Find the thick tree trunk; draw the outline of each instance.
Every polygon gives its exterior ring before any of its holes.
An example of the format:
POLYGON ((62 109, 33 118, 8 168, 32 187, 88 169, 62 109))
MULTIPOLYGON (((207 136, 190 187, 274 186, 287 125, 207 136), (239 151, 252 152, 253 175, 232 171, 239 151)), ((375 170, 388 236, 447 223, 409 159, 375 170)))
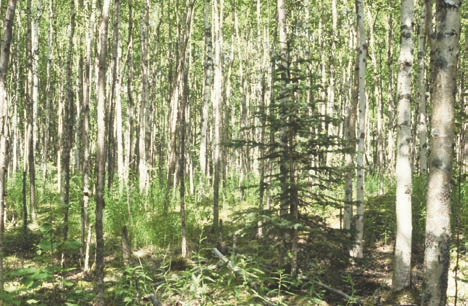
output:
POLYGON ((104 296, 104 248, 103 225, 104 193, 105 181, 106 143, 105 139, 106 131, 106 76, 107 40, 110 0, 104 0, 101 10, 101 14, 99 28, 99 43, 100 49, 98 50, 99 54, 98 62, 99 66, 98 77, 97 108, 97 119, 98 129, 96 145, 96 172, 97 178, 96 183, 96 280, 96 294, 97 292, 96 303, 97 306, 105 305, 104 296))
MULTIPOLYGON (((8 69, 10 50, 10 45, 12 37, 12 31, 16 4, 16 0, 9 0, 7 10, 3 24, 3 32, 2 39, 0 43, 0 293, 3 293, 4 285, 4 269, 3 265, 4 235, 4 218, 3 218, 5 206, 6 184, 6 174, 8 167, 8 142, 9 134, 8 111, 9 107, 6 89, 6 77, 8 69)), ((4 303, 0 301, 0 306, 4 303)))
POLYGON ((459 52, 461 0, 439 0, 436 7, 436 33, 432 48, 435 53, 436 62, 433 68, 433 91, 432 95, 433 107, 433 114, 431 122, 431 156, 429 164, 430 168, 426 198, 427 203, 426 214, 426 244, 424 264, 425 274, 422 305, 446 305, 446 298, 448 271, 450 260, 450 238, 451 234, 450 215, 451 187, 454 139, 454 121, 455 95, 457 91, 457 65, 459 52))
POLYGON ((395 291, 405 289, 411 285, 411 256, 412 234, 412 204, 411 200, 412 192, 412 178, 411 155, 412 144, 411 127, 411 109, 410 104, 412 93, 411 78, 412 80, 413 52, 413 25, 414 13, 413 0, 402 0, 401 9, 401 41, 399 61, 398 86, 397 145, 397 156, 395 173, 396 175, 396 209, 397 227, 395 249, 393 282, 392 285, 395 291))

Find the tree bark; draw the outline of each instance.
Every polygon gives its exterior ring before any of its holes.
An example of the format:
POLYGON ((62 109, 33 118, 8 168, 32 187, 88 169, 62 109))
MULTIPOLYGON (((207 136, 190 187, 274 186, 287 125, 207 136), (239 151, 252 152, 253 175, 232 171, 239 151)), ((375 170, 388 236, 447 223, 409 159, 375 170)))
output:
POLYGON ((128 16, 128 47, 127 58, 127 91, 128 105, 126 125, 125 140, 126 147, 125 149, 126 155, 125 153, 126 158, 125 163, 126 167, 125 172, 125 180, 128 181, 129 179, 130 169, 133 169, 135 164, 134 158, 133 145, 134 121, 134 107, 133 88, 132 84, 133 80, 133 71, 134 67, 133 58, 133 0, 128 0, 128 7, 129 11, 128 16))
MULTIPOLYGON (((61 143, 62 143, 62 165, 64 185, 61 195, 61 199, 65 209, 64 216, 63 241, 66 241, 68 237, 68 230, 69 208, 70 202, 69 198, 70 188, 70 155, 72 146, 74 113, 74 93, 72 79, 73 44, 74 33, 75 29, 75 13, 74 0, 70 0, 70 29, 68 45, 68 51, 66 65, 66 95, 64 113, 64 131, 61 143)), ((65 254, 63 251, 62 256, 62 267, 65 267, 65 254)))
MULTIPOLYGON (((393 15, 389 13, 388 19, 388 23, 387 48, 387 57, 388 77, 389 75, 388 84, 388 102, 387 100, 388 108, 388 126, 387 151, 387 164, 389 169, 394 169, 395 165, 395 159, 394 136, 394 112, 395 114, 393 79, 393 43, 394 39, 393 28, 393 15)), ((394 0, 389 0, 389 5, 391 10, 393 10, 394 0)))
POLYGON ((47 60, 46 71, 47 77, 46 81, 45 100, 46 100, 45 105, 46 118, 43 127, 43 132, 42 136, 43 140, 42 145, 42 176, 44 182, 47 174, 48 153, 49 149, 50 127, 51 100, 52 99, 51 92, 52 92, 51 85, 51 69, 53 61, 53 54, 52 47, 54 31, 54 22, 55 18, 54 9, 54 4, 53 0, 50 0, 49 3, 48 13, 49 23, 48 35, 47 52, 47 60))
MULTIPOLYGON (((353 180, 355 169, 354 163, 355 159, 356 143, 356 124, 358 93, 358 80, 359 82, 358 73, 359 72, 358 63, 356 60, 354 67, 354 74, 350 73, 349 78, 350 78, 351 94, 348 103, 345 119, 344 135, 348 149, 348 152, 345 156, 345 165, 348 169, 345 178, 344 226, 343 226, 345 230, 350 231, 352 227, 353 209, 354 204, 353 201, 353 180)), ((350 41, 350 49, 354 49, 355 45, 351 36, 350 41)), ((351 67, 351 59, 349 64, 351 67)))
POLYGON ((427 203, 426 214, 426 244, 424 264, 425 275, 422 298, 422 305, 446 305, 446 297, 449 263, 450 265, 450 212, 452 171, 454 139, 454 119, 455 97, 457 90, 457 65, 459 52, 460 28, 460 0, 438 0, 436 7, 436 25, 435 38, 432 48, 435 53, 435 60, 433 68, 433 78, 434 82, 432 98, 433 104, 433 114, 431 122, 431 157, 429 163, 430 168, 426 198, 427 203))
POLYGON ((411 109, 410 104, 412 93, 412 89, 413 43, 413 31, 414 9, 413 0, 402 0, 401 7, 401 29, 398 83, 397 145, 397 156, 395 173, 396 175, 396 213, 397 225, 395 249, 394 264, 395 265, 392 286, 395 291, 403 290, 411 285, 411 256, 412 234, 412 204, 411 200, 412 192, 412 177, 411 154, 412 145, 411 124, 411 109))
POLYGON ((213 2, 214 47, 214 84, 212 100, 213 105, 214 125, 214 135, 213 140, 214 144, 214 154, 213 161, 214 165, 213 196, 213 233, 218 233, 219 213, 219 202, 220 176, 222 160, 222 109, 223 99, 222 90, 223 86, 222 53, 221 55, 223 44, 223 10, 224 0, 216 1, 213 2))
POLYGON ((364 233, 364 165, 366 120, 367 110, 366 91, 365 93, 366 85, 365 77, 367 49, 364 24, 364 5, 363 0, 356 0, 357 24, 357 39, 358 49, 357 53, 358 69, 359 99, 358 108, 359 106, 358 120, 357 153, 357 168, 356 175, 357 179, 356 194, 357 213, 356 228, 356 234, 355 247, 353 251, 353 256, 357 258, 363 258, 363 253, 364 243, 363 239, 364 233))
POLYGON ((100 306, 105 305, 104 296, 104 248, 103 225, 104 193, 105 181, 106 143, 105 139, 106 131, 106 87, 106 73, 107 67, 106 63, 107 53, 107 40, 110 0, 104 0, 101 10, 101 14, 99 26, 99 56, 98 60, 99 68, 98 74, 97 101, 97 119, 98 129, 96 145, 96 173, 97 177, 96 182, 96 261, 96 291, 97 295, 96 300, 96 305, 100 306))
POLYGON ((112 56, 112 71, 113 79, 111 93, 112 101, 114 101, 115 115, 115 135, 117 150, 117 170, 119 182, 119 190, 122 192, 125 181, 123 157, 123 136, 122 125, 123 121, 122 116, 121 89, 121 54, 120 31, 120 11, 121 1, 117 0, 114 4, 114 15, 112 56))
POLYGON ((287 15, 285 0, 278 0, 277 3, 278 25, 279 36, 280 66, 281 71, 280 72, 281 77, 280 84, 280 98, 281 112, 279 115, 283 125, 280 129, 280 186, 281 191, 280 200, 280 216, 286 216, 289 212, 290 201, 288 191, 290 187, 288 168, 289 161, 288 154, 288 133, 287 120, 288 122, 287 113, 288 115, 287 107, 289 98, 289 94, 287 89, 288 71, 288 51, 287 46, 288 42, 286 25, 287 15))
MULTIPOLYGON (((91 70, 92 48, 95 42, 94 37, 95 12, 96 4, 96 0, 89 0, 85 2, 87 20, 86 23, 86 51, 84 65, 83 97, 81 137, 83 156, 82 163, 82 189, 83 197, 81 207, 81 240, 84 246, 85 244, 87 235, 86 234, 86 230, 90 231, 89 220, 89 201, 91 193, 89 177, 90 173, 89 162, 90 155, 89 144, 89 122, 90 104, 91 90, 94 86, 91 86, 91 70)), ((83 272, 88 274, 89 264, 87 254, 88 245, 85 249, 84 257, 85 261, 83 268, 83 272)))
MULTIPOLYGON (((34 81, 38 79, 33 76, 34 57, 33 50, 33 42, 34 38, 32 26, 32 19, 31 0, 27 0, 27 30, 28 34, 27 41, 27 73, 28 73, 25 97, 25 118, 26 126, 24 131, 25 135, 24 142, 25 154, 27 157, 27 161, 25 155, 24 159, 24 167, 23 169, 24 173, 29 172, 29 185, 30 189, 29 198, 29 212, 31 220, 35 221, 36 217, 35 196, 35 176, 34 153, 34 134, 33 127, 35 118, 34 115, 34 106, 35 102, 33 98, 37 98, 37 91, 34 97, 34 81)), ((26 192, 24 192, 24 196, 26 196, 26 192)))
POLYGON ((200 168, 202 173, 206 175, 207 171, 207 141, 208 139, 207 135, 209 116, 209 110, 211 103, 211 97, 213 73, 213 51, 211 27, 211 9, 210 0, 205 0, 204 9, 204 43, 205 47, 204 60, 204 71, 205 73, 204 86, 203 105, 201 117, 201 129, 200 152, 200 168))
MULTIPOLYGON (((4 248, 4 218, 6 187, 6 174, 8 167, 8 152, 9 132, 8 111, 9 107, 6 89, 6 78, 8 70, 10 51, 10 45, 12 37, 12 31, 14 20, 16 0, 9 0, 7 10, 3 24, 3 33, 0 45, 0 293, 3 293, 4 285, 4 273, 3 260, 4 256, 3 252, 4 248)), ((0 301, 0 305, 4 304, 0 301)))
POLYGON ((149 8, 150 2, 147 0, 145 3, 145 9, 141 21, 141 36, 142 76, 142 89, 140 106, 139 111, 139 150, 138 148, 139 156, 139 160, 138 164, 139 170, 139 184, 140 192, 146 193, 148 189, 149 181, 147 153, 148 147, 146 141, 146 137, 147 129, 149 129, 147 117, 149 116, 148 110, 147 110, 149 102, 149 84, 148 80, 149 62, 149 54, 148 50, 149 42, 149 8))
POLYGON ((420 173, 425 176, 427 173, 427 122, 426 99, 426 32, 425 28, 426 24, 426 5, 425 0, 421 1, 420 18, 418 40, 418 96, 419 110, 418 117, 419 115, 418 130, 420 152, 419 157, 420 173))

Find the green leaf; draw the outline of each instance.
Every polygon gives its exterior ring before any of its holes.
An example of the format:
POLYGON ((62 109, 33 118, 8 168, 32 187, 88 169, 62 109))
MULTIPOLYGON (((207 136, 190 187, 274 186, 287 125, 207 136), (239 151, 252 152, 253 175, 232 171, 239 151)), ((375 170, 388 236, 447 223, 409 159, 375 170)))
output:
POLYGON ((66 249, 73 250, 78 250, 82 245, 81 241, 75 240, 71 241, 65 241, 64 245, 66 249))
POLYGON ((42 224, 39 228, 41 232, 46 233, 52 230, 53 226, 52 228, 52 224, 48 223, 43 223, 45 224, 42 224))

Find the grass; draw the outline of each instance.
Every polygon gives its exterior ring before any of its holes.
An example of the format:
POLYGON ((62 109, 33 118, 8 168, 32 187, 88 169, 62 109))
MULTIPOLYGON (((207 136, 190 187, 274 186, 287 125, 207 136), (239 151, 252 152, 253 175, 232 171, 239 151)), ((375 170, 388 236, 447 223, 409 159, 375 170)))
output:
MULTIPOLYGON (((391 293, 389 285, 392 268, 392 251, 395 232, 394 187, 390 180, 385 182, 387 192, 380 196, 378 191, 379 179, 369 175, 366 182, 367 193, 365 223, 366 258, 353 264, 348 255, 349 241, 337 226, 338 208, 318 206, 302 211, 304 217, 299 228, 298 247, 299 277, 288 274, 288 267, 281 267, 280 253, 281 238, 285 231, 278 225, 276 215, 257 211, 258 194, 256 188, 243 188, 255 184, 255 177, 248 177, 240 187, 236 176, 226 182, 221 194, 220 217, 224 220, 223 233, 224 252, 237 272, 214 256, 210 248, 217 246, 218 234, 211 233, 212 198, 210 190, 201 189, 186 197, 187 227, 190 255, 186 260, 180 257, 180 223, 178 198, 174 198, 167 212, 164 211, 164 188, 155 179, 147 196, 143 196, 133 187, 120 193, 116 187, 106 194, 106 204, 104 218, 106 265, 105 276, 108 305, 150 305, 149 295, 154 294, 168 306, 180 301, 195 305, 242 305, 246 304, 305 305, 347 305, 346 299, 322 286, 320 282, 355 297, 361 297, 367 306, 384 301, 398 302, 404 299, 391 293), (120 241, 123 226, 130 223, 126 199, 130 199, 132 218, 132 237, 133 257, 130 265, 124 266, 120 241), (264 238, 256 237, 258 215, 263 217, 264 238)), ((94 298, 94 274, 83 275, 79 253, 80 227, 80 177, 74 177, 71 184, 70 229, 68 243, 60 241, 63 209, 55 184, 39 181, 38 195, 38 222, 29 226, 28 236, 24 237, 22 229, 21 179, 10 180, 7 207, 9 219, 5 240, 5 292, 1 297, 9 305, 91 305, 94 298), (60 268, 60 256, 62 249, 68 256, 68 269, 60 268)), ((424 226, 424 180, 415 177, 413 192, 414 235, 413 239, 414 267, 420 271, 423 256, 424 226)), ((466 259, 459 262, 458 278, 466 281, 468 272, 466 259)), ((466 209, 461 211, 462 236, 466 234, 466 209)), ((449 293, 454 294, 454 274, 452 273, 449 293)), ((458 194, 466 195, 467 184, 463 184, 458 194)), ((90 213, 92 223, 94 207, 91 200, 90 213)), ((337 189, 334 193, 341 195, 343 190, 337 189)), ((459 294, 464 290, 459 282, 459 294)), ((454 262, 457 249, 452 252, 454 262)), ((459 302, 465 297, 460 295, 459 302)))

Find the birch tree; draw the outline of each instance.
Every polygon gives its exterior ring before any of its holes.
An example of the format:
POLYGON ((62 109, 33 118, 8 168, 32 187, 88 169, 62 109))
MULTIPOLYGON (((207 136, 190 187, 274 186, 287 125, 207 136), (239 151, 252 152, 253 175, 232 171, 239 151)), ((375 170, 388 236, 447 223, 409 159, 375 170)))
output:
POLYGON ((424 0, 421 3, 418 42, 418 90, 419 116, 418 129, 420 152, 419 161, 421 174, 426 175, 427 169, 427 123, 426 100, 426 36, 426 4, 424 0))
POLYGON ((398 80, 397 139, 397 156, 395 173, 396 175, 396 211, 397 225, 394 262, 393 289, 396 291, 404 289, 411 285, 411 256, 412 234, 412 207, 411 203, 412 187, 411 147, 412 143, 411 128, 411 109, 410 105, 412 89, 411 84, 413 60, 413 31, 414 7, 413 0, 402 0, 401 5, 401 31, 398 80))
POLYGON ((222 158, 222 151, 221 146, 222 138, 222 107, 223 97, 222 93, 223 83, 222 57, 223 35, 223 9, 224 1, 222 0, 215 0, 213 3, 213 9, 214 41, 214 82, 213 86, 214 86, 212 99, 214 120, 214 155, 213 161, 214 165, 214 174, 213 189, 214 193, 213 198, 213 227, 214 233, 218 233, 219 211, 219 199, 220 177, 222 158))
POLYGON ((430 171, 429 172, 426 199, 426 225, 424 269, 424 281, 422 297, 422 305, 446 305, 448 272, 450 260, 450 239, 451 233, 450 229, 451 187, 454 139, 454 123, 455 95, 457 91, 457 65, 459 52, 461 0, 438 0, 436 6, 436 21, 435 38, 432 46, 436 61, 433 67, 433 91, 432 95, 433 107, 433 114, 431 122, 431 156, 429 162, 430 171))
POLYGON ((366 85, 365 77, 366 67, 366 62, 365 60, 367 52, 364 22, 364 4, 363 0, 357 0, 355 1, 357 16, 357 44, 358 80, 358 122, 357 149, 356 196, 357 209, 356 234, 355 247, 353 251, 353 256, 359 258, 363 258, 363 252, 364 218, 364 165, 365 143, 366 121, 367 104, 365 91, 366 85))

